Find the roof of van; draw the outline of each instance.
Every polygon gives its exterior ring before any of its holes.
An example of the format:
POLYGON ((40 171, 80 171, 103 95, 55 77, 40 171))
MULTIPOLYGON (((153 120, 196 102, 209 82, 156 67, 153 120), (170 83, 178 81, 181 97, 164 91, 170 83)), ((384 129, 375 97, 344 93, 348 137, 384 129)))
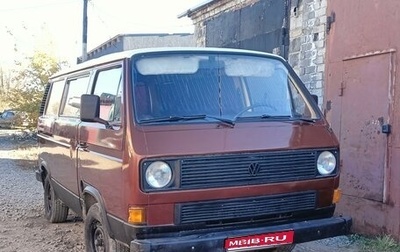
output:
POLYGON ((273 57, 285 60, 285 59, 278 55, 273 54, 259 51, 255 51, 242 49, 222 48, 208 47, 160 47, 158 48, 146 48, 130 50, 109 54, 93 59, 87 61, 80 64, 78 64, 54 74, 51 78, 56 78, 68 73, 71 73, 86 69, 98 65, 109 62, 117 61, 123 59, 130 58, 136 54, 162 52, 215 52, 236 53, 251 54, 256 55, 273 57))

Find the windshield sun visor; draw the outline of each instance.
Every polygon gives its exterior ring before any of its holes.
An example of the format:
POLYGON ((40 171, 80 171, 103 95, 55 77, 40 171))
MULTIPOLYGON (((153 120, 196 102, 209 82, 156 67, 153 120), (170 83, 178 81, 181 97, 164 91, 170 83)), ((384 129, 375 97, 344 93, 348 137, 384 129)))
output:
POLYGON ((199 57, 167 56, 163 57, 143 58, 136 61, 136 68, 140 74, 145 75, 168 74, 193 74, 198 70, 199 66, 199 57))

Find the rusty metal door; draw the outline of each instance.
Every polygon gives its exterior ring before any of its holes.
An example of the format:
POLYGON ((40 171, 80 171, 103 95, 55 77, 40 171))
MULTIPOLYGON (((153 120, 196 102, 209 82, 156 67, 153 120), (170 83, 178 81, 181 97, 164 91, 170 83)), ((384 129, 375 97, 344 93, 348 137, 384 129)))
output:
POLYGON ((390 85, 390 53, 385 53, 373 55, 352 57, 343 59, 343 80, 340 86, 342 99, 341 113, 340 132, 341 156, 344 164, 342 174, 341 181, 347 195, 359 197, 366 199, 383 202, 384 198, 384 181, 388 141, 387 135, 384 133, 389 130, 387 125, 388 121, 390 85))
POLYGON ((341 146, 341 172, 340 186, 343 191, 343 196, 337 207, 337 213, 353 216, 353 231, 360 233, 371 235, 386 233, 393 235, 396 239, 400 239, 399 210, 399 162, 400 158, 399 143, 400 135, 398 131, 400 123, 398 118, 400 90, 398 84, 400 74, 396 68, 399 63, 398 50, 400 42, 400 34, 397 26, 393 25, 400 23, 400 0, 328 0, 327 15, 326 36, 327 40, 325 61, 326 67, 325 100, 324 111, 334 131, 339 138, 341 146))
POLYGON ((350 203, 345 208, 352 209, 351 202, 356 199, 369 200, 373 202, 386 202, 388 185, 389 148, 391 115, 393 96, 394 69, 396 49, 386 48, 389 44, 384 40, 385 36, 378 36, 376 32, 382 30, 379 15, 373 15, 371 19, 366 20, 362 18, 374 12, 386 13, 388 6, 377 0, 330 0, 328 4, 327 44, 325 102, 324 108, 326 115, 340 141, 341 147, 341 186, 345 195, 349 197, 344 201, 350 203))

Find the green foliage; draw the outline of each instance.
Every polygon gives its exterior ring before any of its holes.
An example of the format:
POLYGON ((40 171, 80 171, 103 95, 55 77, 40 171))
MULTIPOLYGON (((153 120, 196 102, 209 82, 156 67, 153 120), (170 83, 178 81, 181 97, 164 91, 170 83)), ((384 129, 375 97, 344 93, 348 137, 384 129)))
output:
POLYGON ((375 252, 379 251, 386 252, 400 252, 400 244, 395 241, 390 235, 383 235, 372 238, 368 238, 360 235, 352 235, 351 239, 360 246, 362 252, 375 252))
POLYGON ((10 80, 11 77, 10 76, 11 74, 9 70, 7 70, 3 69, 0 65, 0 112, 1 112, 8 108, 7 101, 7 99, 5 95, 8 90, 9 90, 10 80))
POLYGON ((31 127, 36 125, 39 113, 39 109, 42 99, 45 87, 49 81, 49 77, 61 69, 61 66, 66 64, 64 63, 60 63, 52 56, 43 52, 35 52, 32 57, 27 58, 26 64, 18 64, 21 68, 21 70, 16 71, 12 80, 11 87, 6 94, 7 103, 8 107, 21 113, 25 122, 28 122, 31 127))

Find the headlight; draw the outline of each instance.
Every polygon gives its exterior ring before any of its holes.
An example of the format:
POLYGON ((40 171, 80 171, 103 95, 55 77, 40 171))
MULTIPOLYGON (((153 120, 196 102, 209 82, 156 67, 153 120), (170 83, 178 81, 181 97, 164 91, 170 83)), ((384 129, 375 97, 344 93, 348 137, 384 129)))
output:
POLYGON ((145 177, 147 184, 154 188, 162 188, 169 184, 171 182, 172 176, 172 171, 170 167, 167 163, 159 161, 158 161, 151 163, 147 168, 145 173, 145 177))
POLYGON ((335 169, 336 165, 336 160, 335 155, 328 151, 323 151, 319 156, 317 162, 317 166, 318 172, 322 175, 328 175, 332 173, 335 169))

